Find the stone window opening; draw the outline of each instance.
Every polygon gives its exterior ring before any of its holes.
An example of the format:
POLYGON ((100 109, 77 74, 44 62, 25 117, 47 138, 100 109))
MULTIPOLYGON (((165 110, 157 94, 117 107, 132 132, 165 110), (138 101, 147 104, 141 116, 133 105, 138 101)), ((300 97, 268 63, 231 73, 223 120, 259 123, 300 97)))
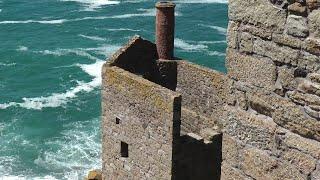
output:
POLYGON ((120 118, 116 117, 116 124, 120 124, 120 118))
POLYGON ((129 154, 128 153, 128 144, 124 142, 121 141, 121 150, 120 154, 121 152, 121 157, 123 157, 127 158, 129 154))

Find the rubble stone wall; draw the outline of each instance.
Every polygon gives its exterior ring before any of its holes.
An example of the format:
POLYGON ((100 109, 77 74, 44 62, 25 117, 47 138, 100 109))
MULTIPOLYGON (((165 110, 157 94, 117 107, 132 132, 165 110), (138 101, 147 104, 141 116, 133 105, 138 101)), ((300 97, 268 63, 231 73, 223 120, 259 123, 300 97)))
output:
POLYGON ((229 83, 230 82, 227 77, 223 74, 219 72, 184 61, 178 61, 177 72, 177 84, 176 91, 182 94, 182 119, 181 121, 182 125, 181 127, 182 133, 190 133, 190 132, 198 134, 200 133, 201 129, 207 128, 211 128, 216 129, 219 127, 219 122, 222 115, 223 106, 227 98, 229 83))
POLYGON ((228 45, 226 62, 228 71, 228 77, 233 81, 225 108, 222 120, 223 128, 223 148, 222 179, 320 179, 320 36, 320 0, 229 0, 229 12, 228 45))
POLYGON ((103 178, 107 180, 149 179, 171 179, 173 166, 173 158, 180 133, 181 96, 177 93, 122 69, 118 67, 105 64, 103 71, 102 108, 102 132, 103 136, 102 140, 103 178), (128 147, 121 148, 124 142, 128 147))

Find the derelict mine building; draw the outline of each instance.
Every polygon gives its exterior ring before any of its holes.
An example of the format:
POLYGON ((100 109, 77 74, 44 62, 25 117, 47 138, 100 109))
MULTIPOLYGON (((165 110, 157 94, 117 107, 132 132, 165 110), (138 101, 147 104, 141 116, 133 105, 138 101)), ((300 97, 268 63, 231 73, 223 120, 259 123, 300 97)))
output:
POLYGON ((225 74, 184 61, 174 56, 174 4, 170 2, 160 2, 156 4, 157 11, 156 22, 156 44, 136 36, 130 42, 118 51, 104 64, 102 72, 103 81, 102 90, 102 138, 103 178, 107 180, 163 179, 182 180, 247 179, 320 179, 320 34, 320 12, 318 0, 287 1, 281 0, 229 0, 229 20, 227 40, 228 44, 226 62, 228 73, 225 74))

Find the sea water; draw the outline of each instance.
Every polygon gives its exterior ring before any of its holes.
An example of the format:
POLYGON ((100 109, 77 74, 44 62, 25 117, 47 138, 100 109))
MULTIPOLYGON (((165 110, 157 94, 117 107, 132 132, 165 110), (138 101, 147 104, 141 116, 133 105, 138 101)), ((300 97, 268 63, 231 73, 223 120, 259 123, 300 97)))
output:
MULTIPOLYGON (((100 92, 101 80, 101 67, 107 58, 136 34, 153 41, 155 28, 155 1, 149 0, 0 0, 0 179, 82 179, 89 169, 101 168, 100 92)), ((225 72, 225 60, 227 17, 227 0, 176 0, 176 25, 175 52, 176 56, 219 71, 225 72)))

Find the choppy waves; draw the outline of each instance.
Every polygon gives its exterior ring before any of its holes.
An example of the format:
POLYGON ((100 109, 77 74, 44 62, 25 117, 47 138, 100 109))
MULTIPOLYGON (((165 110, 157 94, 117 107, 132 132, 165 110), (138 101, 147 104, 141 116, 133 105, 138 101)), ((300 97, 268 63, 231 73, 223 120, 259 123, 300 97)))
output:
POLYGON ((200 26, 212 29, 218 32, 219 34, 226 35, 227 31, 227 29, 219 26, 211 25, 199 24, 199 26, 200 26))
POLYGON ((129 31, 136 32, 140 32, 141 30, 132 29, 128 28, 116 28, 118 29, 112 28, 106 29, 108 31, 129 31))
POLYGON ((58 19, 54 20, 32 20, 16 21, 0 21, 0 24, 24 24, 33 23, 48 24, 61 24, 67 21, 68 20, 62 19, 58 19))
POLYGON ((7 67, 11 66, 15 66, 17 64, 15 63, 0 63, 0 67, 3 66, 7 67))
MULTIPOLYGON (((78 56, 84 57, 96 61, 92 64, 74 64, 66 67, 72 67, 77 66, 93 78, 90 82, 85 82, 77 79, 77 86, 72 88, 65 92, 59 93, 54 93, 49 96, 31 97, 25 97, 21 99, 21 102, 11 102, 0 104, 0 109, 6 109, 10 107, 19 107, 23 108, 28 109, 40 110, 44 108, 48 108, 65 107, 68 102, 77 97, 77 95, 81 92, 87 93, 93 91, 97 87, 101 86, 101 67, 105 61, 98 58, 91 53, 102 55, 106 57, 110 56, 115 51, 121 47, 117 45, 108 45, 106 44, 98 47, 88 48, 64 49, 49 50, 35 51, 31 51, 35 53, 40 53, 44 55, 63 56, 72 54, 78 56)), ((175 40, 175 47, 183 51, 190 52, 198 52, 205 53, 210 56, 225 56, 225 53, 210 50, 209 46, 206 44, 223 43, 226 41, 221 41, 217 42, 213 41, 202 41, 204 42, 187 41, 177 38, 175 40)), ((80 34, 79 36, 90 39, 99 41, 106 40, 97 36, 88 36, 80 34)), ((28 47, 23 46, 19 46, 17 51, 28 51, 28 47)), ((10 64, 2 64, 8 66, 10 64)))
MULTIPOLYGON (((152 8, 153 9, 147 9, 139 8, 138 10, 137 8, 137 13, 132 13, 116 15, 108 16, 89 16, 80 18, 70 19, 63 19, 43 20, 20 20, 12 21, 14 20, 8 21, 0 21, 0 24, 23 24, 34 23, 54 25, 58 24, 62 24, 68 22, 73 22, 89 20, 95 20, 114 19, 124 19, 138 17, 150 17, 155 16, 156 11, 152 8)), ((177 11, 176 14, 176 16, 182 16, 182 14, 181 13, 177 11)))
MULTIPOLYGON (((225 56, 225 53, 210 50, 210 48, 206 45, 203 43, 197 43, 193 41, 187 41, 177 38, 175 40, 175 47, 184 51, 191 52, 202 52, 206 53, 211 56, 225 56)), ((211 43, 214 43, 216 41, 211 41, 211 43)), ((206 42, 209 43, 210 45, 210 42, 206 42)))
POLYGON ((54 93, 49 96, 45 96, 29 98, 22 98, 22 102, 12 102, 0 104, 0 109, 6 109, 10 107, 19 107, 27 109, 41 110, 41 109, 50 107, 51 108, 60 107, 60 106, 64 107, 71 100, 77 97, 77 94, 81 92, 90 92, 101 85, 101 70, 102 66, 105 61, 102 60, 88 53, 88 51, 93 51, 97 54, 103 55, 107 57, 112 53, 116 51, 121 46, 111 45, 104 45, 99 47, 93 48, 64 49, 60 49, 52 51, 53 50, 47 50, 36 52, 41 54, 48 55, 61 56, 69 54, 74 54, 80 56, 87 57, 88 59, 95 60, 95 63, 91 64, 76 64, 71 66, 77 66, 93 78, 90 82, 84 82, 79 80, 77 81, 78 85, 72 88, 65 92, 61 93, 54 93))
POLYGON ((52 171, 63 171, 63 179, 82 179, 90 169, 101 169, 101 153, 100 130, 99 125, 100 119, 96 118, 83 122, 75 122, 64 126, 65 130, 61 132, 63 138, 56 139, 50 140, 44 144, 56 147, 56 150, 48 150, 41 154, 39 156, 34 162, 37 165, 52 171))
POLYGON ((96 41, 105 41, 108 39, 100 37, 96 36, 91 36, 80 34, 78 36, 88 39, 96 41))
MULTIPOLYGON (((70 123, 66 123, 63 125, 63 129, 57 137, 53 137, 44 142, 41 146, 50 147, 50 148, 39 151, 38 156, 33 162, 33 166, 46 169, 52 172, 50 175, 41 176, 34 172, 30 172, 26 171, 21 174, 13 171, 18 167, 21 160, 17 157, 13 156, 0 156, 0 179, 7 180, 54 180, 63 179, 70 180, 83 179, 90 169, 101 169, 101 151, 100 128, 99 124, 100 122, 100 118, 95 118, 84 121, 79 121, 70 123)), ((12 132, 4 135, 8 142, 4 143, 16 143, 20 145, 17 147, 32 149, 39 146, 39 144, 34 144, 26 139, 23 135, 16 134, 12 132)), ((14 121, 5 125, 4 128, 10 128, 10 126, 15 126, 20 121, 14 121)), ((5 151, 10 149, 5 146, 1 151, 5 151)))
POLYGON ((65 2, 67 1, 76 2, 81 4, 85 6, 85 11, 92 11, 96 9, 103 7, 101 6, 111 5, 115 5, 120 3, 119 1, 109 0, 62 0, 60 1, 65 1, 65 2))

